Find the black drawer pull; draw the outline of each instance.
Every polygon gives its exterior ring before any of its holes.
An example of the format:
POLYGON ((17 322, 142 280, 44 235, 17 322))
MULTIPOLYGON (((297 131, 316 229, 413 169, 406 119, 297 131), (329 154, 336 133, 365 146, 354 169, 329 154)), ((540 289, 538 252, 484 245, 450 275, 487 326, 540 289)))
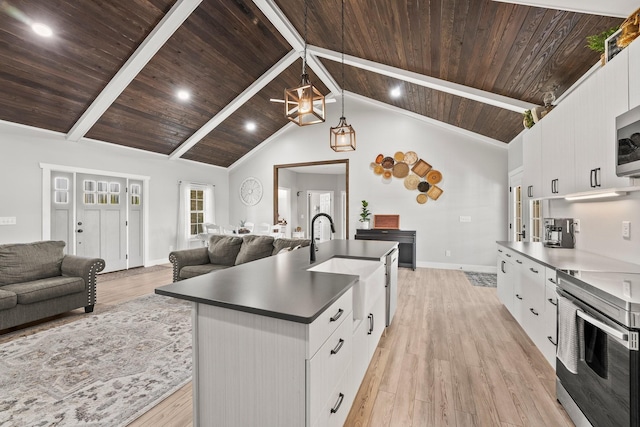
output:
POLYGON ((516 298, 520 300, 524 299, 518 294, 515 294, 516 298))
POLYGON ((344 312, 344 310, 343 309, 339 309, 337 313, 334 316, 330 318, 330 322, 334 322, 338 320, 342 315, 344 312))
POLYGON ((517 260, 515 261, 519 264, 523 264, 523 262, 519 260, 517 260))
POLYGON ((335 348, 332 349, 330 353, 333 355, 338 353, 342 347, 344 343, 344 341, 343 339, 339 339, 339 341, 335 348))
POLYGON ((552 278, 548 278, 548 282, 549 281, 554 284, 556 284, 556 281, 552 278))
POLYGON ((344 398, 344 394, 340 392, 338 400, 334 406, 335 407, 331 408, 331 413, 336 413, 339 409, 342 403, 344 398))
POLYGON ((533 273, 538 274, 539 272, 539 271, 533 268, 530 268, 530 269, 533 273))
POLYGON ((553 341, 551 336, 547 336, 548 340, 555 346, 557 346, 557 342, 555 342, 553 341))
POLYGON ((500 249, 498 249, 498 252, 502 253, 503 251, 500 249))
POLYGON ((540 314, 538 313, 532 308, 530 308, 530 310, 534 315, 538 316, 540 314))
POLYGON ((555 306, 557 306, 557 302, 552 299, 553 298, 548 298, 548 302, 555 306))
POLYGON ((369 313, 368 318, 370 322, 370 324, 369 331, 366 333, 369 335, 371 335, 374 329, 374 315, 369 313))
POLYGON ((511 255, 507 253, 508 254, 504 254, 508 257, 511 257, 511 255))

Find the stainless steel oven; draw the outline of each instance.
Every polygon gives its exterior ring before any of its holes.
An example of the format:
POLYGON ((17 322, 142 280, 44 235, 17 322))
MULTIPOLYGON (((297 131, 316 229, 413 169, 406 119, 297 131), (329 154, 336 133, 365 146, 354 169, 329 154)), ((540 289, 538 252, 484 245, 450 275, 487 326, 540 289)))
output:
POLYGON ((640 353, 638 349, 638 333, 640 314, 640 274, 589 272, 559 272, 557 293, 566 311, 568 306, 570 315, 559 313, 558 342, 569 343, 574 346, 573 359, 559 349, 556 364, 557 386, 557 397, 577 426, 640 426, 640 353), (566 324, 575 321, 575 327, 566 324))

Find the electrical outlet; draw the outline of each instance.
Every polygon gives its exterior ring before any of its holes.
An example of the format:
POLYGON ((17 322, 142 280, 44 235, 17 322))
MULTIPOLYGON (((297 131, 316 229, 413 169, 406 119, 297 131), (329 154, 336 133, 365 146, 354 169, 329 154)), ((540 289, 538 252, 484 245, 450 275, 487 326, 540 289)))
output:
POLYGON ((628 280, 624 280, 623 283, 623 295, 629 298, 631 298, 631 282, 628 280))
POLYGON ((574 232, 579 233, 580 231, 580 220, 578 219, 574 219, 574 223, 573 226, 574 232))
POLYGON ((449 257, 450 255, 451 257, 451 251, 449 250, 445 250, 445 256, 449 257))
POLYGON ((0 225, 15 225, 16 223, 16 217, 0 217, 0 225))
POLYGON ((460 222, 471 222, 471 216, 460 216, 459 219, 460 222))
POLYGON ((627 239, 630 238, 630 221, 622 221, 622 237, 627 239))

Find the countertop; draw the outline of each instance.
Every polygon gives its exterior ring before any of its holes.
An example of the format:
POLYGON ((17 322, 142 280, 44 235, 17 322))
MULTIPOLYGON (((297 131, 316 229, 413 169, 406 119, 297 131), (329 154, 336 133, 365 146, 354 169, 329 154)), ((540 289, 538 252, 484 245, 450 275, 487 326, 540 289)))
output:
POLYGON ((602 272, 640 273, 640 265, 626 262, 593 253, 575 249, 557 248, 551 248, 545 247, 541 242, 518 242, 498 241, 497 244, 520 253, 524 256, 553 269, 560 270, 572 270, 602 272))
POLYGON ((316 262, 310 264, 308 247, 285 253, 276 255, 181 281, 154 289, 157 294, 192 301, 302 323, 310 323, 358 281, 359 276, 306 271, 311 267, 319 264, 333 257, 380 261, 388 253, 397 246, 397 242, 354 240, 333 240, 317 245, 316 262))

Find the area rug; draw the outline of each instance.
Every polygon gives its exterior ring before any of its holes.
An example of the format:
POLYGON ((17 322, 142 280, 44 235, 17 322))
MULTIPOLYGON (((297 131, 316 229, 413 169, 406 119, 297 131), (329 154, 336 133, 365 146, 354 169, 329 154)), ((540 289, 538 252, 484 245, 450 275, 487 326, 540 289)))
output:
POLYGON ((167 297, 151 294, 122 304, 106 312, 85 317, 77 321, 8 342, 0 346, 0 426, 124 426, 134 420, 191 380, 192 370, 191 305, 187 302, 167 297))
POLYGON ((475 286, 490 287, 497 287, 497 274, 487 273, 472 272, 464 271, 465 274, 470 283, 475 286))

